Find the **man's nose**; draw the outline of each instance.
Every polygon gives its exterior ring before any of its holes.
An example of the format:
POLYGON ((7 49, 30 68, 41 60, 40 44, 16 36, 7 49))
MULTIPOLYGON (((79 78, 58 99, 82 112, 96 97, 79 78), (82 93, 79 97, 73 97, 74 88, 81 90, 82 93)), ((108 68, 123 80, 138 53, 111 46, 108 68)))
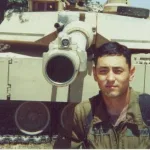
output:
POLYGON ((107 80, 110 81, 114 81, 115 80, 115 76, 113 72, 111 70, 107 75, 107 80))

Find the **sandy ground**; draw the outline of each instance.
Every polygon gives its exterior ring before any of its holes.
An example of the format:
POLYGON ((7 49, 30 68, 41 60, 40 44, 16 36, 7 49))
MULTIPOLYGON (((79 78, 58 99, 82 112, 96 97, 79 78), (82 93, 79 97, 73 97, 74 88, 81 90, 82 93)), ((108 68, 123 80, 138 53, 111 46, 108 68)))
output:
POLYGON ((44 144, 8 144, 0 145, 0 149, 52 149, 52 145, 54 144, 51 143, 48 143, 44 144))

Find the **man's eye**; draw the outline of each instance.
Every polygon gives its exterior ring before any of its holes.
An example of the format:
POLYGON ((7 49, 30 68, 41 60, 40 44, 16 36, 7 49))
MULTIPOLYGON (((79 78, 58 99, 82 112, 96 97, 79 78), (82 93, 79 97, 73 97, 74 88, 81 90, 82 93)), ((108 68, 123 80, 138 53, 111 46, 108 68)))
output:
POLYGON ((99 73, 101 74, 105 74, 109 71, 107 70, 99 70, 99 73))
POLYGON ((120 74, 124 71, 122 70, 114 70, 114 73, 116 74, 120 74))

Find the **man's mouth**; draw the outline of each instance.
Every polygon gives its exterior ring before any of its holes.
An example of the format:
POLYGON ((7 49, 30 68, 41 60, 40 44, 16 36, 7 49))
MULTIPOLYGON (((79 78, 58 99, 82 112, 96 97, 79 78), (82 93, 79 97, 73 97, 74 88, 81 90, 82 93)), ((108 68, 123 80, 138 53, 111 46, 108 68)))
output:
POLYGON ((115 85, 106 85, 106 88, 108 88, 112 89, 118 87, 115 85))

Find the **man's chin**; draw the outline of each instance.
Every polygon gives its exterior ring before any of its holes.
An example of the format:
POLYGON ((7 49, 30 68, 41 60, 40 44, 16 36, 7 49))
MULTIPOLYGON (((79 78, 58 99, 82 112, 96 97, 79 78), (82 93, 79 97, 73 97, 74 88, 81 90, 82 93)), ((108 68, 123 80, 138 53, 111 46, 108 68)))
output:
POLYGON ((120 94, 115 92, 105 92, 105 96, 109 97, 110 98, 115 98, 119 96, 120 96, 120 94))

